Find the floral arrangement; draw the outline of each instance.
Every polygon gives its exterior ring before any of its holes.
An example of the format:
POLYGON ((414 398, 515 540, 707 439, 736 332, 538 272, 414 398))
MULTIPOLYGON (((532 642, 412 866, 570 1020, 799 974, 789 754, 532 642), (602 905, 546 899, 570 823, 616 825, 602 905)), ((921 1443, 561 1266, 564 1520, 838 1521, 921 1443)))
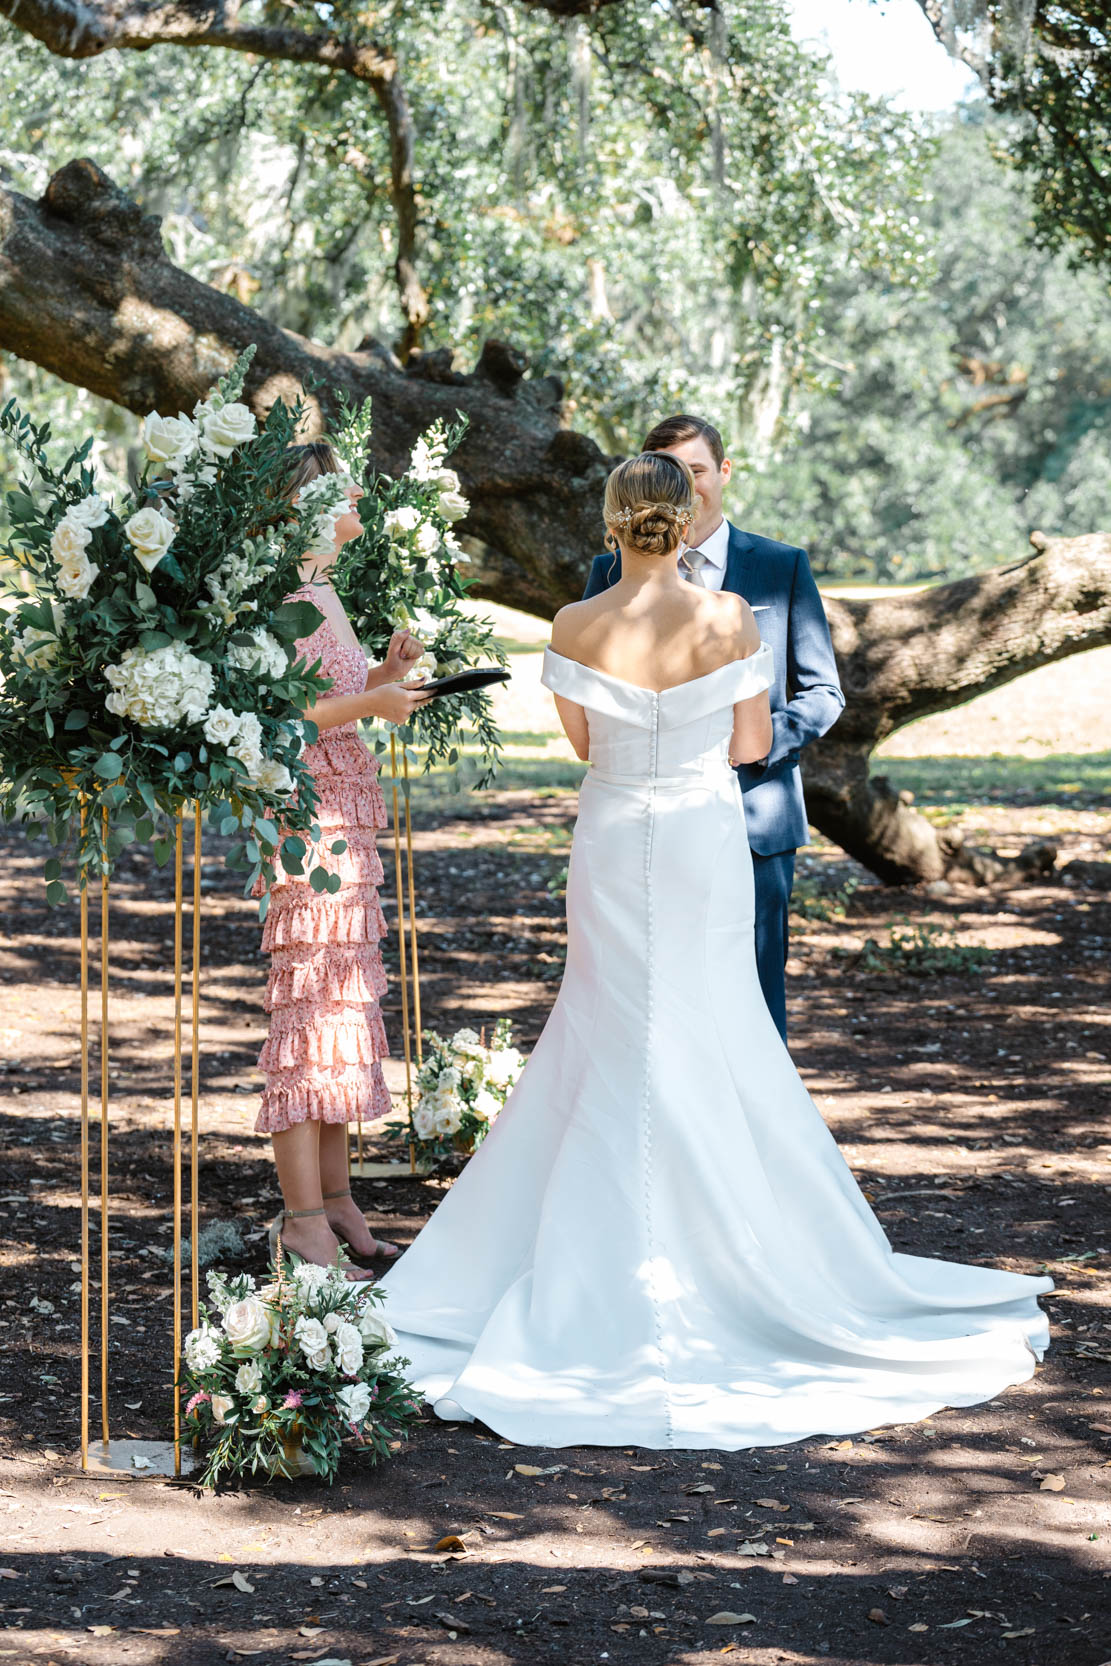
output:
MULTIPOLYGON (((36 428, 12 401, 0 413, 0 430, 13 442, 25 465, 21 488, 8 495, 10 533, 0 567, 0 805, 7 820, 44 821, 51 845, 62 848, 76 829, 79 874, 99 873, 132 840, 151 840, 159 863, 173 854, 173 821, 185 800, 196 800, 223 834, 240 833, 228 860, 248 873, 248 885, 271 876, 279 845, 278 812, 288 833, 280 855, 287 870, 301 873, 307 838, 317 838, 315 789, 301 753, 316 732, 300 715, 331 683, 294 657, 293 643, 314 631, 321 617, 309 601, 289 603, 305 553, 331 544, 348 480, 334 474, 290 508, 278 496, 285 450, 294 438, 303 410, 276 401, 262 427, 240 397, 252 348, 189 415, 149 414, 142 425, 143 468, 134 492, 115 505, 100 494, 88 461, 91 439, 55 468, 48 454, 49 428, 36 428)), ((46 864, 47 898, 53 904, 67 898, 58 858, 46 864)), ((334 889, 339 880, 318 867, 309 877, 315 888, 334 889)))
MULTIPOLYGON (((490 621, 472 618, 461 606, 471 586, 461 572, 468 560, 453 529, 470 509, 458 476, 446 461, 463 439, 466 425, 462 422, 449 429, 437 422, 418 439, 404 475, 395 480, 381 475, 366 479, 367 495, 358 505, 365 533, 342 549, 333 580, 359 636, 371 653, 383 657, 392 631, 409 628, 425 643, 426 653, 410 673, 415 677, 443 676, 472 665, 506 662, 490 621)), ((419 747, 426 772, 437 764, 458 765, 467 742, 475 742, 481 758, 476 785, 484 786, 494 777, 500 750, 500 736, 493 720, 489 693, 476 691, 433 701, 416 712, 411 723, 396 731, 402 745, 419 747)), ((354 474, 366 453, 371 421, 369 405, 348 412, 337 445, 354 474)))
POLYGON ((374 1460, 387 1456, 417 1415, 418 1403, 400 1371, 406 1362, 388 1355, 397 1338, 376 1307, 385 1297, 375 1286, 347 1280, 341 1270, 299 1262, 289 1274, 273 1270, 273 1280, 259 1288, 246 1273, 229 1279, 213 1270, 206 1275, 212 1304, 202 1307, 202 1323, 185 1338, 182 1388, 189 1396, 184 1413, 185 1426, 200 1436, 205 1456, 202 1483, 211 1486, 224 1477, 261 1472, 289 1476, 312 1471, 329 1483, 334 1480, 345 1444, 374 1460))
POLYGON ((424 1056, 417 1073, 418 1098, 409 1123, 386 1123, 386 1136, 413 1142, 414 1154, 428 1161, 437 1161, 461 1150, 471 1154, 487 1135, 524 1068, 526 1059, 512 1043, 512 1025, 505 1017, 497 1022, 490 1045, 472 1029, 459 1029, 448 1041, 433 1032, 424 1033, 424 1056))

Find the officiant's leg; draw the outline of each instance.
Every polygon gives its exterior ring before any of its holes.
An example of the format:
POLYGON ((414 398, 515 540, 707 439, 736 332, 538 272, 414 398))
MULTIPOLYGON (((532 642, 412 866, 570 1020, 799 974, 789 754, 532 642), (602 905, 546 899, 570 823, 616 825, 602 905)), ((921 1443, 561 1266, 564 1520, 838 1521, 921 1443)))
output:
POLYGON ((788 945, 788 926, 789 904, 794 874, 796 853, 794 849, 769 855, 753 854, 755 897, 755 944, 760 985, 771 1016, 783 1040, 787 1041, 785 974, 788 945))

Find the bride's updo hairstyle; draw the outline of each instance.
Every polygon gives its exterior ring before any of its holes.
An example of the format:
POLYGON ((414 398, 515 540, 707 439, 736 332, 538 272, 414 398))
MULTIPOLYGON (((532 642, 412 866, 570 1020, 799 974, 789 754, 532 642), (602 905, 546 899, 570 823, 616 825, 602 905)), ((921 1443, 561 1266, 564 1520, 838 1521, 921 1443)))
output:
POLYGON ((694 518, 695 500, 693 477, 685 464, 668 453, 647 452, 626 460, 611 473, 606 482, 604 508, 608 548, 615 549, 618 535, 626 548, 640 555, 665 557, 677 551, 685 530, 694 518))

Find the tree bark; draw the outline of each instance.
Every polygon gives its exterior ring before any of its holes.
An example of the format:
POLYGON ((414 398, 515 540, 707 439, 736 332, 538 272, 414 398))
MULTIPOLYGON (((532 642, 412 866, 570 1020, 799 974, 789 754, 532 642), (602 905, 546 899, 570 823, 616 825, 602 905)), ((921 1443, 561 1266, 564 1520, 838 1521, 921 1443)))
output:
MULTIPOLYGON (((278 395, 291 400, 308 388, 311 423, 317 430, 334 416, 342 399, 375 401, 371 464, 392 475, 403 471, 416 438, 433 420, 467 416, 470 427, 455 461, 472 508, 460 531, 473 541, 477 594, 548 617, 581 594, 590 557, 602 548, 601 490, 612 463, 589 438, 561 426, 562 387, 556 378, 529 379, 523 359, 508 345, 489 340, 472 374, 458 373, 448 350, 416 357, 406 368, 374 341, 346 354, 279 328, 248 307, 177 269, 164 254, 158 227, 90 161, 76 161, 54 175, 40 203, 0 190, 0 346, 135 412, 189 410, 249 342, 257 345, 245 396, 261 415, 278 395)), ((817 827, 887 881, 933 880, 957 874, 984 880, 1012 871, 997 858, 980 856, 931 823, 868 768, 873 747, 915 718, 952 708, 1033 668, 1111 641, 1111 535, 1053 540, 1034 534, 1035 553, 1015 565, 914 595, 868 601, 829 600, 827 605, 848 706, 835 730, 807 753, 805 769, 811 818, 817 827)))

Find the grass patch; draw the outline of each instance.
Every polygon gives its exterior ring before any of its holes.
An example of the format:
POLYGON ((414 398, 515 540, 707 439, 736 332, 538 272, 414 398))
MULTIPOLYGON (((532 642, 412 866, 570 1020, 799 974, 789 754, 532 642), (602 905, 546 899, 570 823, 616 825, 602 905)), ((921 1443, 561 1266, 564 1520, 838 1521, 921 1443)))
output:
POLYGON ((1063 754, 1033 758, 998 754, 981 757, 946 756, 913 758, 873 758, 873 773, 886 775, 896 790, 910 789, 921 806, 937 805, 955 813, 976 806, 996 804, 1037 805, 1092 808, 1111 800, 1111 751, 1097 753, 1063 754))
POLYGON ((887 942, 881 943, 870 936, 860 951, 834 950, 835 955, 854 959, 856 969, 871 972, 893 972, 918 976, 958 975, 966 976, 982 972, 991 959, 990 951, 984 947, 960 944, 951 932, 927 923, 915 925, 905 919, 890 928, 887 942))

